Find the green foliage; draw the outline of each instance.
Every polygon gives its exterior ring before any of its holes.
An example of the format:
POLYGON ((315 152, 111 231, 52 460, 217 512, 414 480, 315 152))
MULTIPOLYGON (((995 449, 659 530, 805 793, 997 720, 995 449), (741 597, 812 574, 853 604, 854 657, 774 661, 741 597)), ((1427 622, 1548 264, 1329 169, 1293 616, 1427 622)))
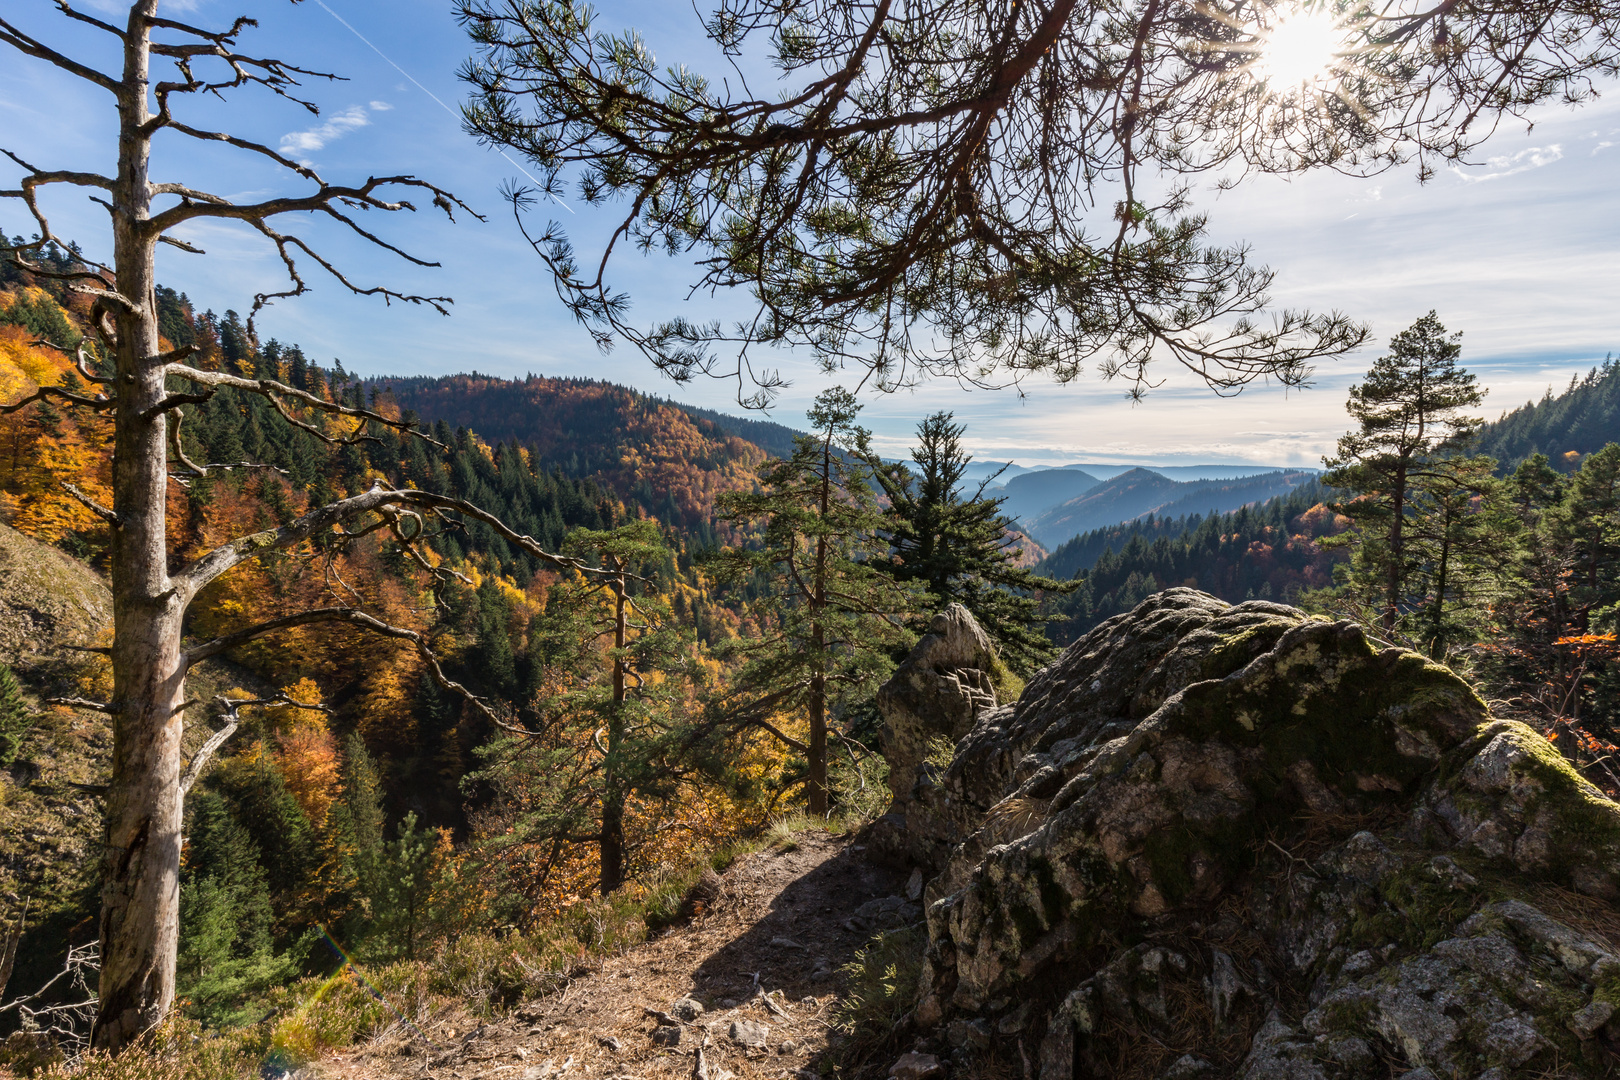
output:
POLYGON ((1458 366, 1461 333, 1448 335, 1433 310, 1391 340, 1389 352, 1376 360, 1362 383, 1351 386, 1347 409, 1359 426, 1339 439, 1336 457, 1323 460, 1329 470, 1323 482, 1350 496, 1334 508, 1355 521, 1355 555, 1345 581, 1353 596, 1381 606, 1384 630, 1393 632, 1402 616, 1421 604, 1409 595, 1415 555, 1407 550, 1407 520, 1415 511, 1415 486, 1424 481, 1455 490, 1464 475, 1489 475, 1476 460, 1464 462, 1458 452, 1478 430, 1481 421, 1465 413, 1484 400, 1474 376, 1458 366))
POLYGON ((188 798, 186 822, 187 849, 180 884, 181 908, 177 984, 180 997, 190 1002, 189 1013, 214 1026, 239 1024, 254 1011, 243 1000, 293 976, 299 967, 294 953, 275 956, 272 939, 273 916, 265 871, 260 864, 260 852, 248 831, 234 819, 224 799, 215 791, 203 789, 188 798))
MULTIPOLYGON (((503 732, 479 752, 488 765, 471 778, 494 792, 490 813, 507 823, 485 847, 494 862, 524 870, 506 881, 510 903, 536 905, 549 882, 552 862, 535 878, 523 849, 561 850, 581 843, 597 846, 601 892, 610 894, 642 866, 625 821, 631 800, 666 801, 676 796, 683 782, 700 777, 719 782, 728 770, 725 731, 704 721, 698 703, 708 676, 691 630, 680 625, 650 573, 668 562, 669 549, 657 522, 643 518, 610 530, 576 529, 566 540, 565 552, 598 570, 562 581, 549 588, 545 608, 530 621, 526 662, 529 691, 518 710, 529 734, 503 732)), ((528 918, 515 910, 511 917, 523 923, 528 918)))
POLYGON ((917 585, 898 581, 880 567, 889 547, 881 535, 886 523, 870 488, 871 467, 850 453, 864 445, 866 434, 854 423, 860 407, 848 391, 837 388, 821 393, 808 414, 816 436, 798 438, 794 456, 762 465, 758 491, 725 493, 717 502, 717 517, 741 528, 757 530, 757 539, 722 550, 710 561, 722 581, 736 585, 764 580, 769 590, 758 606, 766 623, 759 639, 734 641, 730 650, 743 661, 733 678, 729 713, 740 722, 767 725, 777 716, 801 716, 808 721, 809 739, 793 747, 806 755, 808 803, 813 814, 827 814, 827 724, 828 710, 864 701, 893 668, 892 656, 908 647, 914 637, 903 625, 920 607, 917 585))
POLYGON ((22 327, 31 337, 46 340, 68 348, 77 344, 81 336, 68 320, 57 303, 47 295, 30 300, 27 296, 18 296, 8 307, 0 307, 0 325, 14 325, 22 327))
POLYGON ((371 884, 375 892, 370 894, 373 925, 369 939, 373 953, 391 954, 395 958, 410 960, 417 959, 421 938, 430 918, 429 905, 438 864, 437 849, 438 834, 434 830, 419 827, 415 813, 410 811, 399 824, 394 841, 382 844, 376 858, 376 869, 371 884))
POLYGON ((1611 356, 1583 377, 1573 376, 1566 390, 1555 397, 1550 386, 1541 401, 1528 402, 1485 427, 1476 449, 1513 468, 1541 453, 1561 472, 1571 472, 1582 456, 1594 453, 1610 442, 1620 441, 1620 361, 1611 356))
POLYGON ((878 934, 856 953, 854 959, 842 968, 848 980, 848 988, 835 1007, 834 1022, 837 1027, 864 1044, 874 1044, 892 1033, 908 1010, 915 1004, 927 937, 925 928, 920 925, 878 934))
POLYGON ((1001 514, 999 499, 985 497, 983 484, 970 494, 962 478, 971 459, 960 443, 966 426, 954 423, 952 414, 940 411, 922 420, 917 427, 918 444, 911 453, 915 470, 904 465, 884 465, 862 439, 858 446, 890 504, 885 523, 893 550, 891 559, 878 564, 902 582, 919 584, 926 596, 917 629, 921 629, 930 615, 951 603, 960 603, 970 611, 995 644, 999 655, 1020 675, 1030 675, 1053 656, 1056 647, 1042 631, 1053 617, 1042 610, 1041 592, 1060 596, 1074 591, 1079 585, 1038 575, 1015 564, 1017 539, 1009 532, 1014 526, 1001 514))
POLYGON ((33 715, 23 698, 21 687, 10 668, 0 662, 0 767, 7 766, 15 760, 27 735, 33 724, 33 715))

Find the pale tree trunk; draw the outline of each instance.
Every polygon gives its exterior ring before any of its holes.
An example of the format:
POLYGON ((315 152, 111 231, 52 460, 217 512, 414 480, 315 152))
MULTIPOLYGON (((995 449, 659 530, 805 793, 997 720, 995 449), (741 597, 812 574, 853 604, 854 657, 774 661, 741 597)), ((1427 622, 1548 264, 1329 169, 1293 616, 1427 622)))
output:
POLYGON ((423 191, 453 220, 454 208, 472 212, 451 193, 411 176, 373 177, 357 187, 332 185, 264 145, 187 126, 168 109, 175 97, 256 85, 284 95, 303 72, 278 60, 237 53, 236 35, 254 22, 238 19, 228 31, 211 31, 165 17, 160 28, 181 39, 156 45, 159 55, 176 61, 176 77, 154 83, 150 68, 158 0, 133 0, 123 28, 61 5, 62 13, 120 41, 123 70, 112 76, 57 50, 11 23, 9 6, 0 2, 0 45, 62 69, 112 95, 118 115, 117 175, 37 168, 13 156, 25 173, 20 189, 0 191, 0 199, 22 199, 38 226, 38 240, 15 248, 0 236, 4 256, 35 273, 64 277, 25 260, 24 253, 59 243, 37 201, 38 190, 58 183, 91 190, 109 209, 113 235, 112 267, 66 274, 72 288, 93 297, 92 327, 113 359, 113 378, 89 370, 83 344, 76 355, 79 371, 105 394, 96 398, 53 385, 0 407, 5 416, 49 398, 114 413, 113 507, 103 507, 69 485, 68 491, 109 523, 113 604, 112 701, 57 700, 101 709, 112 718, 114 746, 104 825, 99 1011, 92 1044, 115 1051, 162 1020, 174 1002, 183 795, 235 724, 210 738, 181 774, 185 671, 193 663, 285 627, 337 620, 414 644, 441 686, 461 694, 498 724, 490 705, 446 677, 425 636, 347 607, 329 607, 275 618, 185 650, 181 638, 186 607, 209 581, 268 552, 293 548, 346 522, 376 514, 427 573, 437 573, 399 526, 399 512, 471 515, 534 556, 595 572, 548 552, 472 504, 423 491, 374 488, 309 512, 286 526, 230 540, 183 567, 168 565, 166 511, 169 482, 193 482, 216 468, 251 467, 252 463, 195 464, 176 439, 169 463, 169 414, 226 388, 266 397, 286 419, 332 444, 336 440, 292 415, 290 406, 410 431, 413 425, 274 382, 188 368, 186 348, 161 356, 156 309, 155 251, 160 238, 197 255, 200 250, 165 233, 198 218, 247 222, 275 246, 290 278, 286 290, 255 298, 255 312, 269 298, 297 296, 308 289, 293 263, 294 250, 314 257, 351 292, 428 306, 447 314, 450 299, 355 285, 299 238, 278 232, 270 223, 281 215, 329 212, 363 238, 421 265, 430 265, 361 228, 346 216, 356 206, 388 213, 413 207, 378 194, 391 188, 423 191), (313 193, 246 203, 174 183, 154 184, 149 177, 152 138, 166 128, 175 137, 231 145, 297 174, 313 193), (214 83, 191 70, 205 61, 228 65, 229 74, 214 83), (188 393, 168 394, 169 375, 190 385, 188 393), (154 212, 153 199, 161 195, 177 201, 154 212))
POLYGON ((186 598, 172 588, 167 571, 165 413, 147 413, 166 397, 155 310, 155 240, 146 229, 151 207, 148 179, 150 140, 140 129, 148 119, 148 18, 156 12, 157 0, 134 5, 126 39, 123 87, 120 96, 119 170, 112 214, 117 291, 136 306, 116 311, 116 396, 118 408, 113 466, 114 511, 122 524, 112 530, 114 737, 112 772, 105 822, 101 940, 100 1011, 94 1033, 95 1045, 115 1049, 160 1021, 172 1005, 178 932, 178 880, 181 846, 181 743, 185 672, 180 638, 186 598))

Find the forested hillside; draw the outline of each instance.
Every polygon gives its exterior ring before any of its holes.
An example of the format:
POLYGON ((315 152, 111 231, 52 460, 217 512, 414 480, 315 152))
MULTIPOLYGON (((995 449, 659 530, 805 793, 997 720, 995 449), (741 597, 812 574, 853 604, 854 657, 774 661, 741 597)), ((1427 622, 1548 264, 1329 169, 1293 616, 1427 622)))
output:
POLYGON ((1531 402, 1504 414, 1484 428, 1475 445, 1479 453, 1495 458, 1505 472, 1537 453, 1546 454, 1556 467, 1569 471, 1581 458, 1620 438, 1620 363, 1611 356, 1583 378, 1573 377, 1567 388, 1555 397, 1551 387, 1540 401, 1531 402))
POLYGON ((1321 504, 1324 490, 1313 480, 1287 495, 1225 514, 1149 517, 1084 534, 1059 547, 1035 569, 1054 577, 1079 577, 1083 583, 1073 595, 1048 602, 1056 620, 1048 629, 1057 641, 1066 644, 1112 615, 1128 611, 1152 593, 1175 586, 1195 587, 1233 602, 1254 599, 1294 602, 1302 592, 1332 585, 1332 563, 1343 555, 1324 548, 1319 540, 1342 532, 1349 522, 1321 504))
POLYGON ((749 485, 766 451, 751 441, 728 433, 714 421, 625 387, 594 380, 535 377, 508 381, 475 372, 456 376, 367 379, 368 392, 392 398, 396 405, 430 422, 471 429, 493 442, 521 445, 542 468, 600 482, 663 521, 705 530, 712 520, 715 495, 749 485))

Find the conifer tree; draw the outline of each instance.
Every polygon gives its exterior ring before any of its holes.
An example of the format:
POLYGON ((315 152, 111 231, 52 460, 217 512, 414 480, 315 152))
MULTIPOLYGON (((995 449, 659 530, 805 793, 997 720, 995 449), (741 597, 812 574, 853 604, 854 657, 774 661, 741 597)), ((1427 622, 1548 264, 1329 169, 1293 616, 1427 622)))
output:
POLYGON ((0 767, 8 766, 15 759, 32 722, 31 714, 23 698, 21 688, 10 668, 0 662, 0 767))
POLYGON ((854 422, 860 407, 849 391, 835 387, 820 394, 808 414, 814 435, 797 437, 791 458, 766 462, 760 469, 760 491, 727 493, 716 500, 716 517, 745 529, 758 529, 757 539, 721 550, 713 563, 724 581, 739 583, 761 578, 769 584, 762 603, 767 622, 761 638, 734 646, 745 662, 733 679, 735 719, 765 728, 806 757, 807 806, 813 815, 828 813, 827 767, 829 710, 855 703, 871 693, 892 667, 891 654, 913 640, 906 624, 923 604, 916 583, 898 581, 880 567, 889 547, 882 534, 886 523, 870 486, 872 471, 857 455, 866 435, 854 422), (781 731, 771 720, 786 716, 807 722, 808 738, 800 741, 781 731))
POLYGON ((1359 427, 1339 439, 1337 455, 1323 460, 1329 471, 1322 481, 1353 496, 1334 508, 1358 524, 1361 542, 1356 553, 1353 588, 1381 594, 1381 621, 1385 630, 1393 632, 1402 613, 1410 608, 1407 587, 1412 568, 1406 540, 1414 482, 1431 470, 1426 464, 1443 450, 1458 448, 1482 423, 1466 411, 1480 405, 1484 397, 1473 375, 1458 365, 1461 333, 1448 335, 1433 310, 1391 340, 1389 353, 1375 361, 1362 383, 1351 386, 1347 408, 1359 427))
POLYGON ((1042 612, 1041 592, 1067 595, 1079 585, 1038 575, 1016 564, 1017 542, 1011 522, 1000 513, 1001 500, 985 496, 986 481, 969 493, 962 477, 972 458, 962 449, 961 438, 966 429, 948 412, 938 412, 922 420, 917 427, 918 444, 911 450, 914 470, 903 464, 886 465, 863 443, 862 456, 891 504, 885 520, 893 557, 880 565, 902 582, 918 582, 926 593, 924 617, 952 602, 965 606, 995 642, 1000 656, 1020 675, 1030 674, 1053 655, 1055 647, 1043 631, 1052 616, 1042 612))
MULTIPOLYGON (((544 610, 531 620, 527 661, 533 670, 534 697, 519 710, 529 730, 511 730, 481 751, 491 764, 477 776, 493 785, 503 812, 512 815, 512 828, 489 850, 517 845, 565 847, 588 843, 597 850, 601 894, 611 893, 627 880, 633 859, 628 817, 633 800, 666 801, 674 797, 681 782, 703 770, 720 769, 714 749, 715 731, 704 727, 696 701, 706 676, 690 631, 675 624, 668 603, 644 568, 666 562, 669 552, 657 523, 646 518, 605 530, 577 529, 569 535, 564 550, 602 570, 588 578, 576 576, 551 586, 544 610)), ((526 891, 537 891, 544 883, 530 881, 526 891)))

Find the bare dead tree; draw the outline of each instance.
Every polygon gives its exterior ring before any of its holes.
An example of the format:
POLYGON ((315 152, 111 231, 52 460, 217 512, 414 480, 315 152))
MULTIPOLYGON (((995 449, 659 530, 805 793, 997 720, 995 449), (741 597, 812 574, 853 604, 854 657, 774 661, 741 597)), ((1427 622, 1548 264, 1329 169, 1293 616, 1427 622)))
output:
POLYGON ((457 0, 478 53, 462 69, 475 94, 463 112, 470 132, 523 153, 541 170, 542 192, 509 191, 520 224, 539 195, 613 206, 600 253, 580 254, 559 222, 528 234, 565 302, 604 347, 628 339, 677 380, 700 373, 735 379, 744 404, 765 404, 782 379, 753 365, 755 345, 804 347, 829 370, 847 365, 890 387, 927 373, 990 386, 1040 371, 1067 381, 1088 361, 1142 393, 1154 358, 1178 361, 1219 393, 1261 378, 1299 384, 1315 361, 1362 345, 1366 330, 1341 315, 1283 311, 1265 319, 1272 274, 1241 246, 1214 245, 1189 201, 1189 178, 1217 169, 1378 171, 1416 155, 1425 173, 1436 160, 1461 160, 1500 120, 1544 101, 1587 101, 1620 59, 1620 8, 1601 0, 1383 0, 1361 3, 1284 0, 721 0, 693 13, 715 49, 707 69, 688 51, 673 65, 632 29, 604 28, 585 0, 457 0), (735 325, 679 319, 638 327, 607 274, 611 257, 626 248, 694 257, 693 292, 747 295, 735 325), (1266 76, 1267 51, 1292 19, 1331 21, 1319 76, 1297 86, 1266 76))
POLYGON ((23 202, 38 226, 36 243, 0 252, 37 274, 59 278, 91 300, 90 322, 112 373, 93 371, 82 343, 74 355, 94 393, 48 387, 0 409, 9 412, 48 398, 113 414, 115 429, 111 507, 73 493, 109 526, 114 622, 111 701, 73 703, 111 715, 115 745, 106 809, 96 1046, 116 1050, 163 1019, 174 1001, 182 800, 210 754, 234 729, 229 720, 182 775, 182 734, 187 670, 200 660, 267 633, 314 622, 342 622, 413 643, 437 680, 498 720, 492 706, 445 677, 425 636, 352 607, 323 608, 265 622, 187 649, 181 637, 187 608, 206 585, 243 563, 306 544, 319 534, 345 541, 384 530, 427 572, 447 576, 418 550, 428 520, 475 517, 530 554, 570 565, 471 504, 425 492, 379 486, 306 513, 286 526, 237 538, 171 571, 165 524, 166 489, 223 469, 260 467, 251 462, 196 463, 184 455, 178 433, 183 411, 227 387, 266 398, 285 420, 330 443, 363 440, 369 425, 385 425, 424 439, 411 425, 266 379, 247 379, 188 366, 189 348, 160 351, 154 258, 160 242, 200 254, 173 231, 193 221, 242 221, 276 248, 286 270, 287 288, 255 296, 252 310, 308 290, 299 262, 311 260, 354 294, 428 306, 446 314, 451 300, 353 282, 307 240, 278 224, 290 214, 319 215, 416 265, 434 267, 359 224, 357 210, 390 214, 417 209, 405 196, 418 195, 451 217, 469 209, 453 194, 410 175, 372 177, 350 186, 328 182, 313 169, 249 139, 192 126, 173 111, 186 96, 266 89, 316 112, 315 104, 298 96, 300 80, 336 77, 242 51, 237 39, 256 21, 240 17, 220 31, 158 15, 158 0, 136 0, 118 25, 57 1, 61 17, 95 28, 120 44, 123 69, 110 74, 62 53, 0 14, 0 43, 106 90, 119 121, 115 168, 106 174, 39 168, 9 149, 0 150, 22 173, 20 185, 0 195, 23 202), (154 139, 164 131, 202 143, 221 143, 274 164, 303 186, 301 192, 245 203, 152 175, 154 139), (57 240, 39 200, 55 184, 85 189, 109 212, 112 260, 64 272, 39 266, 36 254, 57 240), (157 80, 153 62, 173 64, 173 77, 157 80))

